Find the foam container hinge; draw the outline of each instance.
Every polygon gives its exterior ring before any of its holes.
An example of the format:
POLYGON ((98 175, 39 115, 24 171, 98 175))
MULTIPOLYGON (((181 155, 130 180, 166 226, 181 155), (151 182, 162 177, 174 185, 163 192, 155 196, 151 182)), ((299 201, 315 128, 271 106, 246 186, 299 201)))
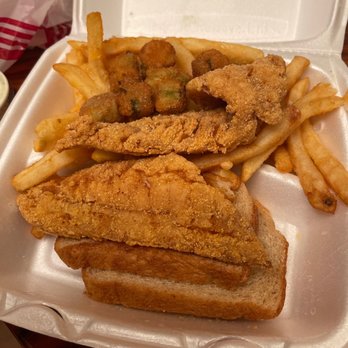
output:
MULTIPOLYGON (((16 193, 11 185, 11 177, 41 156, 32 151, 35 124, 43 118, 66 111, 73 102, 71 91, 63 79, 51 69, 52 64, 63 60, 68 48, 65 38, 47 50, 33 69, 8 109, 0 125, 0 235, 0 319, 42 333, 89 346, 108 347, 268 347, 342 347, 348 345, 348 258, 348 208, 339 202, 335 216, 331 216, 315 211, 307 202, 296 177, 289 174, 281 174, 265 164, 249 183, 250 192, 271 211, 278 229, 283 232, 289 242, 287 293, 284 309, 278 318, 268 321, 226 321, 194 318, 187 316, 147 312, 102 304, 90 300, 83 292, 84 287, 79 272, 68 269, 53 252, 53 238, 48 237, 39 242, 29 234, 30 228, 20 216, 15 203, 16 193)), ((314 83, 323 80, 332 83, 341 95, 348 89, 348 69, 341 59, 341 55, 348 10, 348 0, 289 0, 280 2, 251 0, 241 1, 173 0, 169 2, 157 0, 87 1, 79 0, 74 2, 73 27, 70 38, 86 39, 85 15, 96 10, 102 12, 106 39, 112 35, 127 36, 194 36, 220 40, 249 43, 270 52, 281 54, 287 61, 299 53, 311 59, 311 67, 308 73, 314 83)), ((346 111, 342 108, 323 118, 318 118, 315 127, 326 144, 344 164, 348 167, 348 128, 346 111)))

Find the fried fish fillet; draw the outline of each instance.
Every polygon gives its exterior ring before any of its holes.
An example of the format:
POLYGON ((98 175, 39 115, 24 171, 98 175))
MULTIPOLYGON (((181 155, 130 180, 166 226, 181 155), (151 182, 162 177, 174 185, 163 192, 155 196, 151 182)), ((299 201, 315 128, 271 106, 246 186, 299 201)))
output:
POLYGON ((257 124, 255 120, 240 122, 222 109, 208 111, 188 112, 178 115, 161 115, 143 118, 129 123, 108 123, 96 122, 87 116, 83 116, 68 126, 68 130, 64 137, 57 142, 55 150, 60 151, 77 146, 84 146, 117 153, 137 155, 148 155, 167 154, 171 152, 182 154, 195 154, 207 152, 215 153, 231 151, 239 145, 250 143, 254 138, 257 124))
POLYGON ((193 79, 186 84, 187 95, 198 104, 202 104, 201 99, 204 102, 208 96, 224 100, 227 104, 226 111, 231 113, 242 123, 248 120, 252 117, 256 117, 268 124, 275 124, 279 123, 283 115, 281 103, 286 94, 286 68, 284 60, 280 56, 271 55, 255 60, 252 64, 240 65, 231 64, 223 68, 214 70, 193 79))
POLYGON ((166 248, 195 254, 237 264, 250 264, 268 265, 267 256, 262 245, 258 239, 252 224, 239 213, 236 207, 222 192, 206 183, 195 165, 179 155, 169 155, 133 161, 109 162, 82 170, 62 179, 54 179, 32 188, 18 196, 17 203, 24 218, 31 224, 51 234, 74 238, 88 237, 97 240, 107 239, 128 244, 166 248))

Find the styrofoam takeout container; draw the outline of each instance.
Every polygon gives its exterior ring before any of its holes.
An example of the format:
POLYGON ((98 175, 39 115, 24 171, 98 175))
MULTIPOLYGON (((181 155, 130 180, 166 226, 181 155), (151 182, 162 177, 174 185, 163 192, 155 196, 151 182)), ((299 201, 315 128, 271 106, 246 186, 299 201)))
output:
MULTIPOLYGON (((309 205, 295 176, 280 173, 265 164, 248 185, 253 195, 271 210, 278 229, 283 232, 289 242, 286 303, 281 314, 277 319, 262 322, 209 320, 179 315, 153 313, 97 303, 86 297, 79 271, 69 270, 53 252, 53 237, 38 241, 29 234, 30 228, 20 216, 15 203, 16 192, 11 186, 11 177, 41 156, 31 151, 35 125, 43 118, 66 111, 73 102, 70 86, 50 68, 53 63, 63 60, 68 49, 65 38, 45 52, 24 83, 1 122, 0 135, 0 218, 0 319, 10 323, 49 335, 91 346, 147 347, 302 347, 306 346, 339 347, 348 345, 348 260, 347 207, 340 203, 334 216, 316 211, 309 205)), ((179 0, 163 1, 159 0, 87 1, 79 0, 74 3, 73 31, 70 38, 86 39, 85 15, 94 10, 102 12, 106 38, 112 35, 193 36, 237 42, 247 42, 274 54, 281 54, 287 61, 297 54, 310 58, 312 65, 308 73, 314 84, 320 80, 330 81, 342 95, 348 86, 348 69, 341 59, 341 53, 348 11, 348 0, 285 0, 281 2, 269 0, 222 1, 199 0, 187 1, 179 0)), ((346 111, 341 108, 316 122, 316 129, 326 144, 344 164, 348 166, 348 128, 346 111)))

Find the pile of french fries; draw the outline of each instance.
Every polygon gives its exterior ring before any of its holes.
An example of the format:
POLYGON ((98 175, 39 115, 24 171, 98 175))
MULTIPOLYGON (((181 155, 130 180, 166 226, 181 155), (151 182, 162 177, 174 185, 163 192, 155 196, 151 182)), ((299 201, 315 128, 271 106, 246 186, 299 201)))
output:
MULTIPOLYGON (((286 114, 281 122, 275 126, 266 125, 258 134, 251 144, 237 147, 234 151, 224 154, 208 154, 192 156, 191 160, 200 168, 206 180, 211 181, 223 170, 225 179, 229 177, 226 171, 237 165, 241 166, 240 180, 246 183, 262 165, 271 158, 275 167, 281 172, 296 174, 310 203, 315 208, 328 213, 335 213, 337 196, 348 205, 348 173, 344 167, 325 146, 311 125, 310 119, 320 115, 325 115, 347 103, 348 93, 343 98, 336 95, 337 91, 329 84, 322 82, 310 89, 311 82, 308 77, 302 77, 311 62, 304 57, 296 55, 286 67, 288 94, 284 102, 297 108, 298 115, 286 114)), ((110 91, 109 77, 105 62, 112 56, 126 51, 139 52, 143 45, 155 38, 144 37, 112 38, 104 41, 102 21, 100 13, 92 13, 87 16, 87 42, 77 41, 68 41, 71 49, 66 58, 66 63, 56 63, 53 67, 72 87, 75 99, 74 105, 67 113, 42 120, 35 129, 36 137, 33 150, 46 153, 41 159, 15 176, 13 180, 13 185, 17 191, 21 192, 47 179, 63 168, 92 159, 97 162, 120 159, 118 155, 98 150, 91 151, 81 148, 63 151, 59 153, 54 150, 55 143, 63 136, 67 125, 78 118, 81 105, 88 99, 96 95, 110 91)), ((258 49, 242 45, 212 41, 203 39, 169 37, 165 39, 175 47, 177 67, 192 77, 191 63, 199 53, 212 48, 216 49, 230 58, 231 62, 238 64, 250 63, 263 56, 263 52, 258 49)), ((231 185, 236 186, 236 177, 231 175, 231 185)))

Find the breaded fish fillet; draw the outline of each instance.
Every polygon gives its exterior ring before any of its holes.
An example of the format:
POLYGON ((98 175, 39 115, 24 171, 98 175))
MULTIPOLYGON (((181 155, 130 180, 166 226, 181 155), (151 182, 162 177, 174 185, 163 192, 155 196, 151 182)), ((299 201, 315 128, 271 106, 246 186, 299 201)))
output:
POLYGON ((227 104, 226 111, 233 114, 235 118, 242 123, 250 120, 250 117, 256 117, 265 122, 272 125, 279 123, 283 115, 281 103, 287 92, 286 85, 286 68, 284 60, 280 56, 270 55, 269 56, 255 60, 252 64, 240 65, 231 64, 223 68, 214 70, 195 78, 188 82, 186 86, 187 93, 189 97, 199 104, 201 100, 205 101, 207 95, 224 100, 227 104))
POLYGON ((96 240, 107 239, 128 244, 166 248, 195 254, 237 264, 267 264, 267 258, 263 246, 259 241, 251 223, 241 216, 233 203, 225 197, 223 193, 206 183, 195 165, 179 155, 171 154, 164 156, 134 161, 110 162, 84 169, 63 179, 55 179, 32 188, 18 196, 17 203, 24 218, 33 225, 49 233, 72 238, 88 237, 96 240))
POLYGON ((63 138, 58 141, 56 148, 59 151, 77 146, 85 146, 117 153, 137 155, 145 155, 166 154, 172 152, 183 154, 210 152, 214 153, 232 151, 237 145, 250 143, 254 139, 256 127, 256 120, 250 120, 241 123, 223 110, 216 110, 184 113, 180 115, 161 115, 143 118, 129 123, 110 123, 94 122, 89 116, 83 116, 68 126, 68 131, 63 138))

